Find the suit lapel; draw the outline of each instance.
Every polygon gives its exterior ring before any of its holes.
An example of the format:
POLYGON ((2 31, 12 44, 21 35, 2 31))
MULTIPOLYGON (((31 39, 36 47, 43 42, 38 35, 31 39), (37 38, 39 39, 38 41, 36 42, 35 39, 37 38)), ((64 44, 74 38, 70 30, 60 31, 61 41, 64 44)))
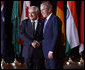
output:
POLYGON ((36 32, 39 31, 40 25, 40 20, 38 20, 37 29, 36 27, 36 32))
POLYGON ((27 29, 26 27, 27 31, 28 32, 32 34, 32 24, 30 20, 28 20, 27 22, 26 20, 26 25, 27 29))
POLYGON ((52 22, 51 17, 52 19, 52 14, 47 22, 47 23, 46 27, 50 22, 51 20, 52 22))
POLYGON ((51 21, 52 16, 52 14, 47 22, 47 25, 46 23, 44 34, 49 25, 51 21))
POLYGON ((32 28, 32 24, 30 20, 29 19, 28 26, 32 28))

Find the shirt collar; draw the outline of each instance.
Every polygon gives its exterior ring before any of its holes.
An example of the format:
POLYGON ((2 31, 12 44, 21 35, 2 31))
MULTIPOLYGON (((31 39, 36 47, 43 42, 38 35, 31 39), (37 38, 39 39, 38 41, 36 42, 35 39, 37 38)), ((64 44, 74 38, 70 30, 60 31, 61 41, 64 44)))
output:
POLYGON ((37 19, 33 21, 32 19, 31 22, 33 22, 37 23, 39 18, 37 18, 37 19))
POLYGON ((45 19, 49 20, 50 16, 51 18, 52 13, 45 19))

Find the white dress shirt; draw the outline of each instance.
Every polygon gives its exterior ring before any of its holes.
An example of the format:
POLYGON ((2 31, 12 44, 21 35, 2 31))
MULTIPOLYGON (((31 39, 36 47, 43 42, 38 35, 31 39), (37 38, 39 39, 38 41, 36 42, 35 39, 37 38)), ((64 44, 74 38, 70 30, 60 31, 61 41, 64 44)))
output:
POLYGON ((45 19, 47 19, 46 21, 46 25, 48 21, 52 14, 52 13, 45 19))
POLYGON ((31 20, 31 22, 35 22, 35 30, 36 30, 38 23, 38 19, 34 20, 35 21, 31 20))

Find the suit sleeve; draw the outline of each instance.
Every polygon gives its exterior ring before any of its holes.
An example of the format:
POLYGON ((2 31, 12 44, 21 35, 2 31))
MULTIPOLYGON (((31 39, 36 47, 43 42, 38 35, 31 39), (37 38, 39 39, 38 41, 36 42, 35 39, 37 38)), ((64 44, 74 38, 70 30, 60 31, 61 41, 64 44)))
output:
POLYGON ((41 27, 40 34, 40 41, 39 41, 42 46, 43 34, 43 30, 44 22, 43 20, 41 25, 40 29, 41 27))
POLYGON ((30 46, 32 42, 32 41, 31 37, 30 39, 29 36, 26 35, 25 30, 26 21, 22 21, 22 24, 20 26, 20 37, 24 42, 25 43, 29 44, 30 46))
POLYGON ((52 43, 50 49, 50 51, 54 51, 54 49, 57 43, 58 32, 58 28, 57 19, 56 17, 53 22, 53 36, 52 43))

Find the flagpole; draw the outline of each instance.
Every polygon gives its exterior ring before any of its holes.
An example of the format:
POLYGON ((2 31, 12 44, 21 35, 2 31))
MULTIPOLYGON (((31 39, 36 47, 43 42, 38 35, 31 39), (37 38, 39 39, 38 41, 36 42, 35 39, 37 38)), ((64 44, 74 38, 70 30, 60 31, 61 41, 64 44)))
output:
POLYGON ((82 51, 80 54, 81 58, 80 56, 80 63, 83 64, 84 64, 84 61, 82 57, 82 51))
POLYGON ((14 62, 11 64, 15 67, 13 68, 16 69, 16 64, 18 64, 18 62, 16 58, 16 29, 17 19, 16 21, 17 17, 15 15, 15 55, 14 62))
POLYGON ((17 20, 17 16, 15 16, 15 58, 14 63, 17 64, 22 64, 18 62, 16 56, 16 28, 17 20))
POLYGON ((74 63, 75 63, 70 56, 68 62, 73 64, 74 63))
POLYGON ((17 17, 15 15, 15 62, 16 60, 16 26, 17 20, 16 19, 17 17))
MULTIPOLYGON (((67 65, 71 64, 75 64, 76 63, 72 60, 71 55, 72 54, 69 54, 68 58, 68 62, 67 60, 66 63, 67 65)), ((70 53, 71 53, 71 52, 70 51, 70 53)))
POLYGON ((16 58, 16 27, 17 21, 17 17, 15 15, 15 56, 14 63, 17 64, 18 62, 16 58))
POLYGON ((6 64, 3 58, 2 57, 1 64, 1 69, 5 69, 3 67, 3 64, 6 64))

